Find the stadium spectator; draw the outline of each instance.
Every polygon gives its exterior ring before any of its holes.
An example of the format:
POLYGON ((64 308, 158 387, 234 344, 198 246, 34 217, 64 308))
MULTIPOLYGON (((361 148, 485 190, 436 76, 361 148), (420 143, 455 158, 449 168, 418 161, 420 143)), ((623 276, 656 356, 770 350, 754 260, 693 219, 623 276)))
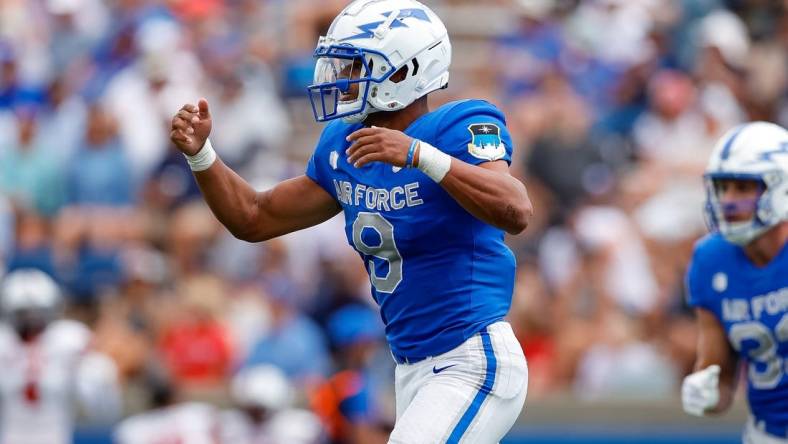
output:
POLYGON ((248 355, 243 361, 242 368, 247 368, 262 364, 272 364, 283 370, 289 379, 300 385, 304 384, 309 385, 328 374, 330 362, 324 333, 316 323, 297 309, 293 304, 293 285, 281 278, 265 284, 265 296, 271 316, 271 325, 269 330, 263 332, 252 347, 248 355))
POLYGON ((184 401, 179 393, 166 378, 158 377, 151 380, 151 392, 152 404, 149 410, 127 417, 116 426, 112 437, 113 441, 119 444, 144 444, 177 443, 201 444, 216 443, 220 436, 218 419, 219 411, 213 406, 204 402, 184 401))
POLYGON ((221 442, 229 444, 254 444, 258 443, 277 444, 313 444, 322 440, 323 428, 315 414, 307 410, 295 407, 294 389, 281 370, 271 365, 260 365, 243 370, 233 377, 231 384, 231 396, 236 408, 222 412, 219 420, 221 442))
POLYGON ((386 443, 393 424, 384 415, 385 409, 381 404, 381 387, 376 386, 382 382, 375 379, 372 362, 383 338, 383 327, 376 313, 368 307, 357 305, 347 305, 334 312, 327 320, 329 337, 333 348, 338 366, 337 371, 311 393, 311 403, 314 410, 320 417, 324 424, 332 443, 339 444, 386 443))
POLYGON ((7 266, 8 272, 15 269, 28 268, 37 269, 45 272, 50 276, 54 277, 58 276, 53 253, 52 244, 49 237, 49 222, 43 217, 32 211, 18 210, 15 224, 13 225, 16 229, 15 236, 15 242, 8 258, 7 266))
POLYGON ((57 146, 42 146, 37 138, 38 122, 38 112, 37 105, 27 104, 15 107, 16 121, 16 138, 8 146, 0 147, 0 191, 19 201, 23 205, 27 206, 44 215, 53 216, 65 201, 63 181, 63 167, 55 154, 57 146))
POLYGON ((227 330, 220 320, 225 298, 223 282, 207 275, 186 279, 178 290, 181 301, 181 307, 165 325, 161 334, 159 346, 166 368, 174 383, 183 388, 208 388, 220 386, 230 371, 234 358, 233 346, 227 330))
POLYGON ((69 161, 76 164, 68 168, 67 186, 70 203, 77 205, 98 206, 124 206, 132 204, 132 183, 125 152, 117 136, 116 123, 113 117, 95 103, 88 112, 86 133, 82 145, 69 161))
POLYGON ((4 321, 0 326, 0 358, 4 364, 4 377, 0 383, 0 441, 36 444, 63 444, 70 442, 77 410, 81 410, 87 417, 104 424, 114 421, 121 413, 121 395, 115 367, 112 361, 92 348, 90 330, 82 323, 61 318, 61 295, 59 287, 47 274, 35 269, 20 269, 8 274, 0 289, 0 308, 4 321))

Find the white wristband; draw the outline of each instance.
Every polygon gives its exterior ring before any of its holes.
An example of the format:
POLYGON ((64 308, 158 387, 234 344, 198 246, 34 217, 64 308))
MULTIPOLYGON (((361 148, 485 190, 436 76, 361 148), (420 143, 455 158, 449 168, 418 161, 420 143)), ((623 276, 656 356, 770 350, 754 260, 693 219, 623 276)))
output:
POLYGON ((204 145, 195 155, 191 156, 184 154, 185 157, 192 171, 197 172, 206 170, 214 163, 217 157, 209 138, 207 139, 204 145))
POLYGON ((423 141, 419 141, 419 156, 417 168, 437 183, 440 183, 450 170, 452 157, 427 143, 423 141))

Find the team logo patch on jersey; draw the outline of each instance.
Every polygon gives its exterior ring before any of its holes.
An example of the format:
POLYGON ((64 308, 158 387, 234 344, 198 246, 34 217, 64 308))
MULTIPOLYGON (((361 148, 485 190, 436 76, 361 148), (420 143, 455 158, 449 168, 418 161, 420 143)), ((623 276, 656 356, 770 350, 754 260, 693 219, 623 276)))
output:
POLYGON ((468 146, 469 153, 475 157, 486 160, 492 161, 500 159, 504 157, 506 153, 505 147, 500 134, 500 128, 494 124, 473 124, 468 127, 472 138, 468 146))

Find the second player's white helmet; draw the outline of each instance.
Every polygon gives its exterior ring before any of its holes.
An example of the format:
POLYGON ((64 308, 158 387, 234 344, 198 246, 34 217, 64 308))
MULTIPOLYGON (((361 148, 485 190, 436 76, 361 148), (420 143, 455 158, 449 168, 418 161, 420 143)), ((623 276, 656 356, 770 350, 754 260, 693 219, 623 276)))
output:
POLYGON ((451 46, 446 28, 438 16, 427 7, 415 0, 356 0, 345 8, 332 23, 326 36, 321 36, 314 54, 317 59, 313 84, 308 89, 316 121, 326 121, 340 118, 349 123, 362 122, 369 113, 380 111, 394 111, 404 108, 419 98, 448 84, 451 55, 451 46))
POLYGON ((724 135, 716 145, 704 175, 708 199, 706 207, 707 218, 712 228, 718 230, 728 241, 744 246, 772 227, 788 219, 788 131, 777 125, 765 122, 753 122, 736 127, 724 135), (759 182, 762 190, 756 202, 735 202, 723 203, 718 196, 715 180, 749 180, 759 182), (731 222, 726 219, 727 214, 738 211, 739 204, 752 205, 755 214, 750 221, 731 222))

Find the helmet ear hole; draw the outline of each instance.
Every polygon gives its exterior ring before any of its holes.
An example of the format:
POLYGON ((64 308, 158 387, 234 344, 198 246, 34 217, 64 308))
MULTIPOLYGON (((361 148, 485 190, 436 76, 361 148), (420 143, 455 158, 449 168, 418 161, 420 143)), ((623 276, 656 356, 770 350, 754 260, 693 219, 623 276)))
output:
POLYGON ((417 75, 419 68, 419 64, 417 59, 415 58, 412 60, 414 69, 413 68, 412 76, 413 76, 417 75))
POLYGON ((393 74, 392 74, 390 78, 391 82, 396 83, 394 84, 399 83, 406 79, 409 71, 409 69, 407 65, 405 65, 393 74))

